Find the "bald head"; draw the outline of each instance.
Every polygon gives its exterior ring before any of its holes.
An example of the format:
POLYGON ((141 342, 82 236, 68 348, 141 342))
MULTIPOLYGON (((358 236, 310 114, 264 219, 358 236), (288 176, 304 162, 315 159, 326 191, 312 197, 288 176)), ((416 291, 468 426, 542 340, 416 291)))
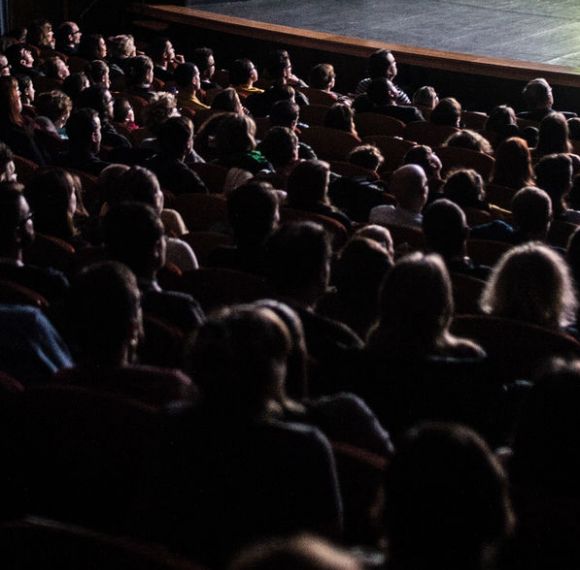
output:
POLYGON ((428 182, 423 168, 414 164, 410 164, 401 167, 393 173, 390 182, 390 192, 395 196, 401 207, 419 213, 423 208, 427 200, 428 190, 428 182))

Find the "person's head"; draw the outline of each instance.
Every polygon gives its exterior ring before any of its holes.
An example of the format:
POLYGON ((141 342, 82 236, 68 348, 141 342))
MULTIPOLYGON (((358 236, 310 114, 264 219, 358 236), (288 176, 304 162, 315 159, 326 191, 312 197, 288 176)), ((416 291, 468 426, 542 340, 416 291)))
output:
POLYGON ((157 176, 151 171, 146 168, 139 166, 134 166, 121 172, 108 197, 108 202, 111 207, 126 201, 143 203, 153 208, 157 214, 161 213, 164 203, 164 197, 159 184, 157 176))
POLYGON ((150 57, 143 55, 139 55, 131 58, 126 78, 129 86, 148 86, 153 82, 154 76, 154 64, 150 57))
POLYGON ((61 23, 57 29, 56 36, 56 49, 69 48, 74 48, 78 46, 81 40, 82 34, 78 25, 72 21, 66 21, 61 23))
POLYGON ((309 85, 313 88, 328 91, 330 91, 334 88, 336 75, 333 66, 330 64, 322 63, 313 67, 310 73, 309 85))
POLYGON ((491 145, 487 139, 475 131, 464 129, 464 130, 454 133, 445 141, 444 146, 461 148, 483 153, 492 154, 492 149, 491 145))
POLYGON ((552 153, 567 153, 572 152, 572 147, 569 138, 569 131, 568 124, 563 114, 554 112, 546 116, 541 122, 539 128, 539 135, 536 150, 541 155, 552 153))
POLYGON ((92 61, 85 67, 85 71, 93 86, 100 86, 109 89, 111 85, 109 67, 105 61, 96 59, 92 61))
POLYGON ((245 549, 237 555, 229 566, 229 570, 294 570, 298 568, 302 570, 361 570, 361 565, 353 556, 341 550, 322 539, 307 535, 301 535, 286 539, 273 539, 245 549))
POLYGON ((405 209, 418 213, 422 210, 426 203, 428 194, 428 182, 424 171, 420 166, 413 164, 407 164, 397 169, 392 175, 390 182, 390 191, 396 198, 400 206, 405 209))
POLYGON ((427 356, 446 344, 449 337, 448 329, 454 312, 454 307, 450 277, 442 258, 435 254, 426 255, 418 252, 402 257, 387 274, 381 288, 379 306, 379 323, 369 339, 369 345, 376 350, 388 350, 394 354, 427 356))
POLYGON ((545 191, 535 187, 524 187, 516 193, 511 202, 511 208, 513 220, 513 225, 517 230, 521 234, 530 240, 535 240, 544 241, 547 236, 553 216, 551 199, 545 191))
POLYGON ((169 157, 183 160, 187 154, 193 147, 193 139, 194 129, 192 121, 186 117, 171 117, 159 128, 158 141, 162 154, 169 157))
POLYGON ((121 59, 131 58, 136 56, 136 50, 133 35, 122 34, 109 38, 109 49, 111 57, 121 59))
POLYGON ((6 49, 5 54, 12 69, 17 70, 25 68, 32 68, 34 65, 34 58, 29 48, 23 43, 16 43, 6 49))
POLYGON ((224 158, 229 156, 254 150, 256 147, 256 142, 255 138, 256 128, 255 122, 251 118, 244 115, 226 115, 217 128, 215 142, 218 156, 224 158))
POLYGON ((179 90, 184 90, 192 89, 197 92, 200 88, 200 72, 195 64, 187 62, 178 65, 174 72, 173 78, 179 90))
POLYGON ((198 67, 202 80, 210 81, 214 74, 216 67, 214 53, 212 49, 207 47, 201 47, 195 49, 192 54, 192 62, 198 67))
POLYGON ((79 44, 77 54, 81 57, 90 61, 97 59, 101 60, 107 57, 107 45, 102 35, 92 33, 90 34, 83 34, 79 44))
POLYGON ((63 82, 61 87, 64 92, 70 97, 73 102, 76 102, 82 91, 90 86, 90 82, 85 72, 76 72, 69 75, 63 82))
POLYGON ((119 97, 114 100, 113 107, 113 120, 118 123, 133 123, 135 120, 135 116, 133 108, 129 100, 125 97, 119 97))
POLYGON ((69 139, 71 148, 77 150, 94 153, 98 153, 101 145, 101 123, 97 111, 89 108, 81 108, 72 113, 66 124, 66 129, 69 139))
POLYGON ((235 60, 232 64, 229 71, 230 84, 234 86, 245 85, 251 85, 258 80, 258 73, 254 64, 249 59, 245 58, 235 60))
POLYGON ((130 169, 130 167, 126 165, 113 163, 105 167, 100 173, 97 181, 98 195, 101 199, 101 203, 97 205, 100 207, 103 203, 107 203, 110 205, 115 204, 120 202, 119 181, 122 175, 130 169))
POLYGON ((21 259, 22 253, 34 240, 34 227, 30 208, 23 193, 14 189, 6 189, 0 193, 0 256, 13 259, 21 259))
POLYGON ((155 135, 158 135, 160 128, 170 117, 179 116, 176 99, 173 94, 164 92, 157 92, 152 98, 150 102, 145 109, 144 126, 155 135))
POLYGON ((430 122, 439 125, 449 126, 459 128, 461 124, 462 106, 455 98, 449 97, 440 100, 433 110, 430 116, 430 122))
POLYGON ((442 190, 446 198, 462 208, 482 208, 486 203, 486 198, 484 182, 480 174, 472 169, 460 169, 451 172, 446 179, 442 190))
POLYGON ((306 160, 297 164, 288 177, 286 190, 288 195, 287 198, 290 206, 298 208, 316 204, 328 204, 328 188, 330 173, 330 167, 328 163, 318 160, 306 160))
POLYGON ((110 209, 104 218, 103 227, 104 242, 108 255, 116 261, 123 263, 132 270, 138 278, 149 279, 154 279, 158 270, 165 264, 166 254, 166 247, 164 227, 157 212, 150 206, 144 203, 136 202, 123 202, 110 209))
POLYGON ((40 48, 49 48, 54 49, 55 45, 55 39, 53 29, 51 22, 44 18, 39 18, 31 23, 28 27, 27 41, 31 44, 40 48))
POLYGON ((36 99, 35 105, 38 115, 47 117, 52 121, 57 128, 63 127, 66 123, 70 115, 72 108, 72 102, 69 96, 63 92, 58 90, 54 90, 42 93, 36 99))
POLYGON ((259 148, 262 153, 271 164, 277 170, 290 166, 298 160, 299 139, 293 131, 285 127, 272 127, 261 142, 259 148))
POLYGON ((416 90, 413 96, 412 101, 413 105, 426 109, 433 110, 439 102, 439 98, 435 89, 431 86, 423 86, 416 90))
POLYGON ((168 37, 158 36, 153 39, 148 49, 148 54, 155 63, 163 66, 175 59, 175 50, 172 43, 168 37))
POLYGON ((244 114, 243 106, 237 93, 234 88, 226 88, 215 96, 211 104, 211 108, 213 111, 226 112, 230 112, 238 114, 244 114))
POLYGON ((130 362, 135 353, 142 334, 142 317, 140 303, 140 295, 134 274, 123 264, 116 262, 104 262, 89 266, 78 274, 71 284, 65 306, 66 319, 69 329, 70 344, 78 351, 77 362, 95 366, 121 366, 130 362))
POLYGON ((253 419, 278 410, 286 374, 286 363, 291 347, 290 335, 282 320, 269 308, 241 305, 223 309, 209 319, 195 334, 188 355, 188 371, 201 390, 205 405, 211 409, 218 409, 228 419, 241 418, 253 419))
POLYGON ((491 315, 519 320, 556 330, 574 322, 577 303, 569 270, 564 260, 551 248, 536 242, 531 242, 513 248, 504 254, 494 268, 482 295, 481 306, 483 312, 491 315))
POLYGON ((0 182, 17 182, 17 175, 14 160, 14 156, 10 148, 4 143, 0 142, 0 182))
POLYGON ((70 71, 67 65, 61 57, 53 56, 46 59, 45 60, 42 66, 42 70, 47 78, 54 79, 62 81, 70 75, 70 71))
POLYGON ((334 103, 328 110, 324 118, 323 125, 326 127, 341 130, 356 135, 356 129, 354 121, 354 112, 350 105, 342 103, 334 103))
POLYGON ((368 66, 368 73, 371 79, 382 77, 392 80, 397 76, 397 65, 391 50, 381 49, 376 51, 369 57, 368 66))
POLYGON ((26 185, 25 196, 31 209, 34 213, 35 231, 67 240, 75 236, 77 232, 74 223, 74 216, 77 206, 74 181, 71 175, 65 169, 54 167, 38 169, 26 185))
POLYGON ((469 235, 469 229, 464 212, 457 204, 447 199, 433 201, 425 210, 422 223, 423 232, 428 249, 439 254, 445 259, 451 259, 458 256, 464 256, 466 252, 466 241, 469 235))
POLYGON ((397 92, 392 82, 385 77, 377 77, 370 82, 367 92, 368 97, 373 104, 379 107, 389 105, 394 103, 397 96, 397 92))
POLYGON ((21 100, 24 105, 31 105, 35 102, 36 92, 33 83, 29 75, 17 75, 16 78, 17 79, 21 95, 21 100))
POLYGON ((551 88, 547 81, 543 78, 537 78, 528 82, 522 91, 522 95, 527 108, 530 111, 551 109, 554 102, 551 88))
POLYGON ((420 166, 424 171, 429 180, 435 179, 439 180, 441 176, 442 163, 438 156, 429 146, 423 145, 416 145, 407 151, 403 159, 403 164, 406 165, 412 164, 420 166))
POLYGON ((78 106, 90 108, 97 111, 102 124, 107 123, 113 119, 114 98, 106 87, 97 85, 94 85, 82 91, 78 99, 78 106))
POLYGON ((266 182, 251 181, 232 190, 227 197, 228 220, 233 233, 236 244, 242 248, 253 248, 262 246, 275 229, 279 221, 278 200, 270 184, 266 182))
POLYGON ((274 232, 266 244, 266 254, 265 258, 266 274, 270 282, 277 292, 294 300, 310 306, 325 292, 329 282, 331 248, 329 239, 322 226, 309 222, 284 224, 274 232))
POLYGON ((20 126, 23 124, 22 111, 22 104, 18 82, 14 77, 8 76, 0 76, 0 123, 7 123, 20 126))
POLYGON ((531 154, 527 143, 523 138, 515 137, 511 137, 502 142, 496 150, 495 159, 495 163, 492 178, 493 183, 511 188, 517 190, 525 186, 534 185, 534 176, 532 168, 531 154))
POLYGON ((537 186, 548 193, 551 199, 555 215, 561 214, 566 208, 566 197, 572 186, 572 181, 573 167, 571 158, 567 154, 562 153, 558 154, 551 154, 543 157, 537 164, 535 168, 537 186))
POLYGON ((287 127, 291 129, 295 128, 299 119, 300 108, 298 104, 290 100, 279 100, 272 106, 270 114, 270 122, 272 126, 278 126, 287 127))
POLYGON ((401 443, 386 473, 384 520, 390 557, 394 566, 401 567, 476 568, 482 567, 484 551, 497 546, 513 529, 513 517, 508 492, 507 478, 501 466, 485 442, 469 428, 453 424, 422 424, 409 431, 401 443))
POLYGON ((377 172, 380 167, 384 162, 384 158, 380 150, 375 146, 371 144, 366 144, 355 147, 347 156, 347 161, 351 164, 361 167, 373 172, 377 172))
POLYGON ((0 76, 7 76, 11 75, 11 66, 6 55, 2 54, 0 54, 0 76))
POLYGON ((362 227, 355 232, 354 237, 366 238, 372 240, 385 250, 392 263, 395 255, 394 252, 394 243, 390 232, 386 227, 374 224, 370 224, 362 227))
POLYGON ((278 84, 284 83, 292 74, 292 64, 287 50, 283 49, 276 49, 270 51, 267 55, 265 63, 265 72, 268 78, 278 84))
POLYGON ((502 134, 506 131, 508 127, 512 127, 517 125, 515 110, 510 106, 504 104, 494 107, 490 113, 485 125, 485 130, 496 133, 502 134))

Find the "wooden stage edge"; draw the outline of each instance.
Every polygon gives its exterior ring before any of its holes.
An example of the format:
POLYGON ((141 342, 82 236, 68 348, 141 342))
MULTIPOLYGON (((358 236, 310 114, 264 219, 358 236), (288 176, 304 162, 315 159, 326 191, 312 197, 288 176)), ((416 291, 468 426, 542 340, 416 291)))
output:
POLYGON ((522 81, 526 81, 535 77, 545 77, 551 84, 569 87, 580 87, 580 70, 568 67, 514 60, 472 55, 383 42, 260 22, 252 20, 213 13, 175 5, 153 5, 137 3, 130 6, 131 13, 169 23, 195 27, 238 36, 254 38, 289 46, 294 46, 363 58, 367 58, 374 50, 384 48, 392 50, 400 63, 415 66, 459 73, 485 76, 522 81))

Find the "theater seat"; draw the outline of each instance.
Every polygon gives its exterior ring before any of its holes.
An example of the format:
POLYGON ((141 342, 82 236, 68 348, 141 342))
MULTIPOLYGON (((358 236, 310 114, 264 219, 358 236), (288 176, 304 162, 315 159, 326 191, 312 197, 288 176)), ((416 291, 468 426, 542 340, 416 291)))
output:
POLYGON ((223 228, 227 223, 227 204, 224 194, 195 194, 184 194, 176 197, 172 207, 181 214, 186 226, 191 231, 215 231, 216 228, 223 228))
POLYGON ((374 135, 370 135, 363 138, 363 143, 377 146, 383 155, 385 160, 381 168, 381 172, 391 172, 402 166, 404 155, 412 148, 417 145, 414 142, 400 138, 391 136, 374 135))
POLYGON ((355 125, 360 136, 364 137, 372 135, 393 136, 397 136, 402 137, 405 129, 405 124, 399 120, 380 113, 365 112, 355 114, 355 125))
POLYGON ((324 160, 345 160, 350 151, 360 144, 360 140, 350 133, 336 129, 333 129, 321 126, 313 126, 308 129, 304 129, 300 135, 300 140, 311 146, 319 157, 324 160))
POLYGON ((451 170, 457 168, 464 168, 473 169, 481 175, 484 181, 488 181, 492 173, 495 162, 494 158, 484 153, 457 147, 439 147, 434 150, 441 160, 443 165, 442 173, 443 177, 451 170))
POLYGON ((414 141, 419 144, 429 146, 433 148, 437 147, 444 143, 451 135, 461 131, 460 129, 453 127, 442 125, 438 125, 428 122, 413 122, 405 126, 404 137, 407 140, 414 141))
POLYGON ((322 226, 329 236, 334 250, 339 250, 346 242, 348 238, 348 233, 345 227, 339 222, 327 216, 286 207, 280 208, 280 219, 281 223, 292 222, 297 222, 308 221, 316 223, 322 226))

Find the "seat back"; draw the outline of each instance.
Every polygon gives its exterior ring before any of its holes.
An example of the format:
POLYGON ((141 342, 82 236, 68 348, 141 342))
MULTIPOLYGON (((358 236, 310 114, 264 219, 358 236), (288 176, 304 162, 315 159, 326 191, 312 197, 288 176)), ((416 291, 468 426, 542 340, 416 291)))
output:
POLYGON ((216 164, 206 162, 204 163, 199 162, 188 165, 197 173, 206 185, 209 190, 212 194, 223 194, 225 183, 228 171, 226 167, 216 164))
POLYGON ((233 240, 229 235, 222 233, 207 231, 198 231, 196 232, 191 232, 182 236, 181 238, 192 247, 201 266, 205 266, 212 251, 221 246, 228 246, 233 244, 233 240))
POLYGON ((5 304, 15 304, 30 305, 38 308, 44 310, 48 309, 49 304, 45 297, 33 290, 8 280, 0 279, 0 303, 5 304))
POLYGON ((339 222, 326 216, 318 214, 286 207, 280 209, 280 223, 308 221, 316 223, 322 226, 329 236, 334 250, 338 250, 342 248, 348 239, 348 233, 345 227, 339 222))
POLYGON ((318 89, 307 87, 303 87, 299 89, 308 99, 310 104, 320 105, 328 107, 332 106, 337 101, 336 97, 329 93, 318 89))
POLYGON ((325 118, 328 111, 329 107, 328 105, 311 104, 306 106, 305 106, 300 109, 300 122, 304 123, 311 126, 322 126, 325 118))
POLYGON ((181 215, 190 232, 201 231, 213 231, 217 228, 224 227, 227 223, 227 204, 224 194, 183 194, 175 198, 173 206, 181 215))
POLYGON ((463 110, 461 120, 465 128, 473 130, 479 130, 484 128, 486 123, 489 116, 485 113, 481 112, 467 111, 463 110))
POLYGON ((499 260, 503 254, 513 247, 513 244, 492 240, 468 239, 467 242, 467 253, 476 263, 493 267, 499 260))
POLYGON ((172 368, 180 368, 183 364, 183 357, 185 337, 184 333, 177 327, 151 314, 144 313, 143 318, 143 324, 145 336, 144 340, 140 345, 139 350, 140 356, 139 361, 144 364, 172 368))
POLYGON ((485 282, 479 279, 458 273, 450 273, 452 285, 455 309, 455 314, 476 314, 480 313, 479 304, 479 300, 485 286, 485 282))
POLYGON ((313 148, 319 158, 326 160, 345 160, 349 152, 354 148, 360 144, 360 140, 348 132, 343 131, 320 126, 315 126, 303 130, 300 136, 301 140, 313 148))
POLYGON ((18 155, 14 155, 14 161, 18 178, 20 182, 26 185, 33 175, 38 168, 38 164, 28 158, 22 157, 18 155))
POLYGON ((34 241, 24 252, 24 258, 25 262, 42 267, 52 267, 66 273, 71 272, 75 263, 75 248, 67 242, 56 237, 44 234, 36 233, 34 241))
POLYGON ((575 224, 561 220, 553 220, 550 226, 547 239, 549 243, 558 247, 567 248, 568 242, 571 236, 579 226, 575 224))
POLYGON ((414 142, 396 137, 391 136, 373 135, 363 137, 363 143, 368 144, 372 144, 378 147, 382 154, 385 160, 381 168, 381 172, 392 172, 402 165, 404 157, 408 151, 416 145, 414 142))
POLYGON ((355 125, 360 136, 364 137, 372 135, 393 136, 397 136, 402 137, 405 129, 405 124, 399 120, 379 113, 365 112, 365 113, 355 113, 355 125))
POLYGON ((498 206, 501 208, 511 211, 511 202, 514 196, 517 192, 517 190, 504 186, 491 183, 486 184, 486 194, 489 202, 498 206))
POLYGON ((458 128, 442 125, 438 125, 428 122, 414 122, 406 125, 404 133, 404 138, 422 145, 427 145, 433 148, 437 147, 444 143, 451 135, 460 131, 458 128))
POLYGON ((421 229, 409 226, 387 225, 387 227, 391 233, 395 247, 399 252, 404 253, 423 249, 425 242, 423 233, 421 229))
POLYGON ((441 160, 443 166, 442 173, 444 177, 450 170, 457 168, 466 168, 473 169, 481 175, 484 181, 488 181, 492 173, 495 162, 494 158, 484 153, 456 147, 438 147, 435 151, 441 160))

